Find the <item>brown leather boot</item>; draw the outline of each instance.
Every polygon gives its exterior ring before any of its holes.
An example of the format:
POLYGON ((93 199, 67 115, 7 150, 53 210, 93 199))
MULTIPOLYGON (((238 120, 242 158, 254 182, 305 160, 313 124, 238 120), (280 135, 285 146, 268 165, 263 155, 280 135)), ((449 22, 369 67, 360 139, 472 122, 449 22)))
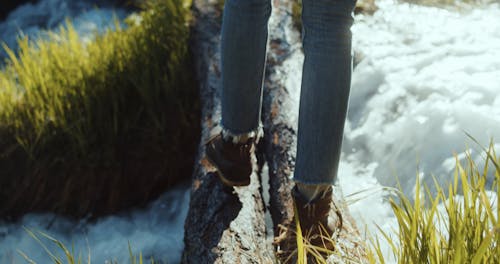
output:
POLYGON ((206 154, 208 161, 217 168, 217 173, 223 184, 229 187, 236 186, 246 186, 250 184, 250 176, 253 170, 253 161, 252 156, 255 146, 255 138, 250 138, 244 143, 237 143, 229 142, 223 139, 222 134, 219 135, 211 139, 206 145, 206 154))
MULTIPOLYGON (((307 257, 308 263, 317 263, 315 254, 325 259, 335 248, 335 239, 342 227, 342 217, 337 207, 333 204, 332 187, 328 188, 327 190, 311 201, 307 199, 299 192, 297 187, 292 188, 292 196, 295 208, 295 212, 300 224, 302 235, 306 241, 306 247, 309 247, 307 257), (332 210, 337 216, 335 223, 328 223, 328 217, 332 210), (319 247, 322 250, 310 248, 311 246, 319 247)), ((287 226, 282 228, 280 235, 275 239, 275 243, 278 247, 277 251, 278 257, 282 263, 297 263, 297 229, 294 216, 291 223, 287 226)))

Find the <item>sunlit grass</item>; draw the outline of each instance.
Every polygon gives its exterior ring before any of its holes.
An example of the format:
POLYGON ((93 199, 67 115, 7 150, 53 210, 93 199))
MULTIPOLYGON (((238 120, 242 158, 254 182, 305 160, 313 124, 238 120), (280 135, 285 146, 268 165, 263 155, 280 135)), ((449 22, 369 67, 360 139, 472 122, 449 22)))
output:
POLYGON ((116 143, 118 136, 137 128, 140 123, 145 123, 160 131, 164 130, 170 113, 165 113, 162 106, 166 102, 178 100, 168 97, 176 95, 176 90, 182 90, 182 79, 187 48, 188 29, 185 23, 188 12, 180 0, 166 0, 164 1, 148 1, 146 10, 139 15, 126 21, 128 27, 124 28, 116 21, 115 32, 110 31, 90 42, 84 43, 69 22, 56 33, 50 32, 48 39, 32 40, 25 38, 20 40, 17 54, 4 45, 9 57, 5 67, 0 73, 0 130, 7 135, 2 137, 2 146, 9 143, 22 146, 31 157, 37 156, 41 150, 49 147, 56 139, 62 143, 65 151, 71 154, 84 154, 103 144, 108 145, 116 143))
MULTIPOLYGON (((457 165, 451 182, 446 186, 441 186, 436 183, 436 194, 431 194, 427 186, 423 186, 417 179, 415 196, 412 201, 401 192, 398 192, 396 197, 390 200, 391 205, 398 222, 398 230, 395 230, 395 237, 380 230, 382 235, 389 244, 393 254, 398 263, 500 263, 500 249, 497 245, 500 241, 500 225, 498 218, 500 198, 497 194, 500 186, 500 172, 499 161, 492 144, 489 149, 485 151, 484 169, 480 170, 469 154, 465 162, 460 162, 457 157, 457 165), (494 181, 488 182, 488 176, 494 175, 494 181)), ((386 263, 378 237, 372 240, 373 249, 371 263, 386 263)))
MULTIPOLYGON (((196 148, 195 138, 199 136, 198 98, 191 67, 188 49, 190 10, 190 0, 144 0, 142 11, 128 18, 123 25, 117 20, 114 28, 90 40, 81 39, 70 22, 40 39, 19 39, 19 50, 15 51, 3 45, 9 56, 0 72, 0 169, 0 214, 15 195, 9 191, 23 192, 23 179, 38 178, 39 182, 30 181, 31 185, 38 185, 39 198, 18 198, 18 200, 44 200, 47 192, 60 194, 62 204, 56 208, 76 208, 70 202, 75 192, 72 187, 82 190, 92 187, 95 192, 94 181, 75 187, 67 179, 96 177, 105 182, 119 182, 127 172, 122 171, 125 165, 138 161, 169 177, 186 170, 196 148), (62 189, 42 191, 44 187, 49 188, 46 178, 51 178, 52 186, 62 189)), ((17 211, 16 205, 12 204, 8 212, 17 211)), ((83 210, 77 214, 88 213, 84 205, 79 205, 83 210)), ((32 191, 25 191, 30 195, 37 195, 32 191)))

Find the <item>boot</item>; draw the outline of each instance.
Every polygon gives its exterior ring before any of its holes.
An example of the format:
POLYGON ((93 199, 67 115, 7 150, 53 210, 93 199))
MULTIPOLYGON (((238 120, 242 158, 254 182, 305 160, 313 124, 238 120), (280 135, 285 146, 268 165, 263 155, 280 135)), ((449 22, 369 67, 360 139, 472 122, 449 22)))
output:
MULTIPOLYGON (((335 239, 342 227, 342 217, 339 210, 333 203, 332 194, 333 190, 331 186, 324 192, 317 197, 310 201, 303 196, 296 186, 292 190, 292 196, 294 203, 294 217, 291 223, 286 226, 281 227, 280 234, 275 240, 275 243, 278 247, 277 254, 282 263, 297 263, 297 245, 296 238, 297 230, 295 217, 298 217, 301 229, 302 235, 310 246, 315 246, 327 250, 318 250, 310 249, 326 260, 328 256, 335 248, 335 239), (328 224, 328 215, 333 208, 337 218, 336 223, 328 224)), ((307 257, 308 263, 318 263, 313 255, 310 252, 307 257)))
POLYGON ((217 168, 217 174, 224 185, 228 187, 239 186, 246 186, 250 184, 250 176, 253 171, 253 160, 252 156, 255 146, 255 138, 249 138, 245 143, 235 143, 225 140, 221 133, 219 135, 209 140, 206 146, 206 156, 208 160, 213 166, 217 168))

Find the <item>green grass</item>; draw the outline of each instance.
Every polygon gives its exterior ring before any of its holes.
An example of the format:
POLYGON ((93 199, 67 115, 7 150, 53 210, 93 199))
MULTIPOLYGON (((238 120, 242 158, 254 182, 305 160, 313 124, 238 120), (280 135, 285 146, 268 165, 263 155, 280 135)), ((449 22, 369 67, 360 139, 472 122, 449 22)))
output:
POLYGON ((189 34, 189 2, 182 0, 152 0, 144 2, 143 11, 127 19, 125 29, 116 21, 116 30, 107 32, 88 42, 82 41, 69 22, 56 33, 50 32, 48 38, 37 40, 20 39, 17 53, 4 45, 9 57, 0 73, 0 195, 0 215, 17 215, 26 210, 48 210, 78 216, 94 212, 101 213, 99 207, 107 206, 116 211, 123 207, 145 202, 150 195, 158 194, 177 177, 190 174, 199 134, 199 115, 197 90, 194 84, 187 45, 189 34), (88 198, 89 202, 78 204, 88 198), (62 208, 73 208, 69 212, 62 208), (103 196, 97 198, 96 192, 103 196))
MULTIPOLYGON (((500 235, 499 208, 500 196, 491 195, 494 191, 497 195, 500 188, 500 160, 491 146, 485 153, 484 169, 480 170, 470 156, 462 163, 457 160, 456 168, 451 182, 446 186, 440 186, 436 183, 436 195, 431 194, 427 186, 422 186, 417 179, 416 194, 412 201, 401 192, 397 192, 397 197, 389 200, 399 225, 395 238, 381 231, 383 238, 390 244, 392 252, 399 263, 500 263, 500 235), (491 174, 490 169, 494 175, 493 185, 488 185, 487 176, 491 174)), ((373 239, 374 250, 371 259, 371 263, 385 263, 378 239, 373 239)))
POLYGON ((68 144, 65 150, 71 154, 86 155, 97 145, 91 139, 98 141, 101 145, 112 145, 117 139, 117 135, 137 127, 138 119, 146 118, 150 124, 159 130, 165 129, 166 115, 161 109, 162 101, 171 99, 168 93, 174 96, 175 89, 182 89, 178 74, 182 74, 181 67, 186 51, 187 28, 184 23, 186 13, 181 4, 174 1, 157 1, 141 14, 141 22, 136 25, 134 19, 128 19, 128 29, 121 28, 120 24, 116 23, 117 30, 106 34, 89 43, 83 43, 70 23, 60 29, 60 33, 50 33, 49 40, 37 40, 30 42, 27 38, 20 41, 19 57, 15 56, 14 52, 4 45, 10 58, 5 68, 0 74, 0 82, 2 89, 0 96, 0 118, 3 130, 11 132, 16 144, 22 146, 30 156, 34 157, 57 137, 64 137, 64 141, 68 144), (138 96, 133 100, 128 100, 130 95, 138 96), (134 106, 135 101, 141 105, 134 106))

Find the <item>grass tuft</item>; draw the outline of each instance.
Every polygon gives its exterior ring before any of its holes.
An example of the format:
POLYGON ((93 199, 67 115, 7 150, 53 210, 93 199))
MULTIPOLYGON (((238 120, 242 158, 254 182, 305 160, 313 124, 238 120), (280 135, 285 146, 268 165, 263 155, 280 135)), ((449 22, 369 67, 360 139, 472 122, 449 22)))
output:
MULTIPOLYGON (((457 159, 457 165, 451 182, 446 186, 439 186, 435 180, 437 192, 434 196, 426 186, 421 186, 417 176, 416 190, 413 202, 400 191, 395 199, 389 200, 399 225, 395 238, 381 230, 382 236, 389 244, 398 263, 500 263, 500 249, 497 245, 500 241, 500 223, 498 219, 500 196, 497 195, 500 185, 500 174, 499 159, 492 144, 485 154, 484 169, 480 170, 468 152, 466 161, 462 163, 457 159), (488 175, 494 175, 493 183, 488 183, 488 175)), ((386 263, 378 238, 372 241, 371 263, 386 263)))
POLYGON ((90 41, 82 41, 69 21, 56 32, 49 32, 47 38, 37 40, 19 39, 19 50, 15 52, 4 45, 9 57, 0 73, 0 175, 0 216, 17 216, 27 211, 46 210, 77 216, 115 212, 125 207, 143 204, 160 193, 177 178, 185 178, 190 174, 199 135, 199 117, 197 89, 194 84, 187 45, 189 34, 190 2, 182 0, 150 0, 144 2, 141 12, 128 18, 124 28, 117 20, 114 31, 110 30, 90 41))

